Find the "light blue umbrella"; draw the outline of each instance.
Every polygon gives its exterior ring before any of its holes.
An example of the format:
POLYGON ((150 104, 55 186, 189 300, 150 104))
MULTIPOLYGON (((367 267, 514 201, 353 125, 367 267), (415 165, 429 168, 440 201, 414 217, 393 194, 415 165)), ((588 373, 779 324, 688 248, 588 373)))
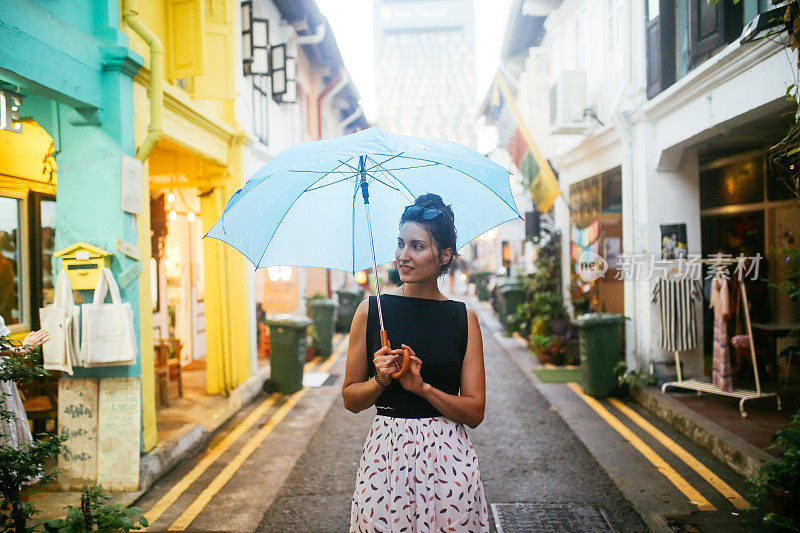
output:
MULTIPOLYGON (((394 260, 399 219, 404 209, 423 193, 437 193, 454 211, 459 249, 486 231, 507 221, 520 218, 510 188, 508 170, 476 152, 455 142, 395 134, 374 127, 342 137, 301 143, 284 150, 262 167, 228 202, 222 216, 205 235, 232 245, 258 268, 279 265, 322 267, 354 273, 372 267, 377 274, 377 266, 394 260)), ((385 338, 378 280, 376 276, 381 337, 385 338)))

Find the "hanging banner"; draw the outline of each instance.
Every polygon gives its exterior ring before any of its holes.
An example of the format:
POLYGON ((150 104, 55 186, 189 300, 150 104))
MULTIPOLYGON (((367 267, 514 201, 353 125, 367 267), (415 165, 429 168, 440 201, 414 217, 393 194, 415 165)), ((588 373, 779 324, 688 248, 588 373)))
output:
POLYGON ((552 207, 556 199, 561 193, 557 179, 549 163, 540 152, 525 124, 516 106, 514 97, 503 75, 498 71, 495 76, 491 90, 491 96, 484 112, 495 120, 502 116, 502 112, 507 105, 510 109, 516 122, 516 128, 507 143, 505 148, 522 176, 524 185, 529 188, 536 206, 541 213, 547 213, 552 207))
POLYGON ((587 246, 595 241, 599 235, 599 220, 596 220, 582 229, 573 226, 571 230, 572 234, 572 241, 583 247, 587 246))

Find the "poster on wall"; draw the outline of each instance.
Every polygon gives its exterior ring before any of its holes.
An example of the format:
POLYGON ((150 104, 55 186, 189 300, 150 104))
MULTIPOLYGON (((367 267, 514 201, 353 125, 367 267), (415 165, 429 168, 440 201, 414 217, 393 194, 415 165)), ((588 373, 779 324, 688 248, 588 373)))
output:
POLYGON ((608 265, 608 270, 615 270, 620 268, 620 261, 619 257, 621 253, 621 239, 618 237, 605 237, 603 240, 603 248, 604 256, 608 265))
POLYGON ((661 231, 661 259, 686 259, 688 255, 687 232, 687 227, 685 223, 677 224, 664 224, 660 225, 661 231))
POLYGON ((143 178, 143 171, 142 162, 135 158, 122 154, 121 159, 121 200, 120 204, 123 211, 134 214, 140 214, 142 210, 143 178))

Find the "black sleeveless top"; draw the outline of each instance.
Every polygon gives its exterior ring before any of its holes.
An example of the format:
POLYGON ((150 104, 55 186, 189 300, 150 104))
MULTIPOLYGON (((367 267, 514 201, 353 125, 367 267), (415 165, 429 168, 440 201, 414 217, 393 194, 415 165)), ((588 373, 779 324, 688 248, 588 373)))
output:
MULTIPOLYGON (((465 303, 452 300, 437 300, 385 294, 380 296, 384 322, 392 349, 400 349, 402 344, 411 347, 422 362, 421 371, 422 380, 447 394, 458 395, 460 388, 461 369, 467 345, 467 315, 465 303)), ((420 418, 444 416, 420 395, 407 391, 394 379, 376 400, 377 414, 401 418, 420 418)), ((370 296, 366 340, 368 373, 370 377, 377 373, 373 361, 374 353, 381 348, 380 327, 376 297, 370 296)))

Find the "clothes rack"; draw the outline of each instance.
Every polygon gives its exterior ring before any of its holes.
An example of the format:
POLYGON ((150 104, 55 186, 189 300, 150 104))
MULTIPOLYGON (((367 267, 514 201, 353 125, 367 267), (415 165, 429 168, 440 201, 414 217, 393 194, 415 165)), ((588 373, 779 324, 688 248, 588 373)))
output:
MULTIPOLYGON (((739 283, 741 299, 741 307, 744 313, 746 332, 749 342, 750 354, 755 383, 755 390, 740 388, 735 388, 729 392, 720 389, 711 383, 696 379, 683 379, 680 363, 679 351, 674 351, 677 377, 677 381, 671 381, 663 384, 661 388, 663 394, 670 387, 697 391, 698 396, 704 393, 715 394, 739 398, 739 409, 742 417, 748 417, 743 405, 746 401, 775 396, 777 403, 777 409, 781 411, 781 400, 776 392, 762 392, 756 357, 746 290, 743 275, 739 283)), ((738 263, 742 263, 748 258, 744 257, 722 257, 718 256, 713 258, 690 260, 681 259, 673 260, 659 260, 665 262, 684 264, 713 264, 717 266, 717 273, 728 266, 738 263)))

